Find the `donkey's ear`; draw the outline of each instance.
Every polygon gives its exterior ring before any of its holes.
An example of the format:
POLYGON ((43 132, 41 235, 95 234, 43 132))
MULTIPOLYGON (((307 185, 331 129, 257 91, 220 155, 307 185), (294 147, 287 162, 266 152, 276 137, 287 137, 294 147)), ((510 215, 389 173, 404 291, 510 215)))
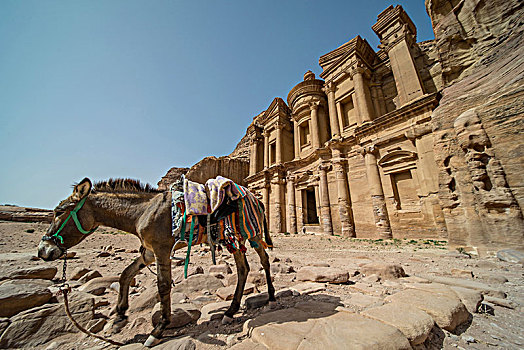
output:
POLYGON ((92 185, 91 181, 87 178, 84 178, 81 182, 77 184, 74 188, 72 196, 73 199, 78 201, 82 199, 88 195, 91 191, 92 185))

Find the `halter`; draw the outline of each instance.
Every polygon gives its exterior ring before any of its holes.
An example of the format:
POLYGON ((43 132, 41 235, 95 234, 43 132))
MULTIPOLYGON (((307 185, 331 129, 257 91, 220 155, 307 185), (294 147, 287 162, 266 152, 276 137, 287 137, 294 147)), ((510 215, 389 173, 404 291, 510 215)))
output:
POLYGON ((75 223, 77 228, 81 233, 86 235, 94 232, 98 227, 96 227, 89 231, 84 230, 77 216, 77 212, 82 208, 87 198, 87 196, 81 200, 69 214, 65 221, 62 224, 55 234, 50 236, 44 235, 42 240, 52 240, 56 242, 57 237, 62 245, 64 242, 63 237, 59 234, 65 226, 70 218, 72 217, 75 223))

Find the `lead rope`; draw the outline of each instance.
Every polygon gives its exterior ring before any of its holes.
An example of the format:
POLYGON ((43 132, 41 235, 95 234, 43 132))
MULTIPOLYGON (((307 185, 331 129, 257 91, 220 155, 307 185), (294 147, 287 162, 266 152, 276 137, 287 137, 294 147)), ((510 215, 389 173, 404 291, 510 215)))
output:
POLYGON ((118 346, 122 346, 126 344, 115 341, 93 333, 83 327, 73 318, 69 308, 68 293, 71 292, 71 287, 67 283, 66 273, 67 265, 67 249, 64 252, 64 258, 62 280, 61 278, 62 285, 57 293, 57 296, 63 295, 64 299, 64 304, 66 313, 68 317, 75 326, 82 332, 88 335, 109 343, 118 346))

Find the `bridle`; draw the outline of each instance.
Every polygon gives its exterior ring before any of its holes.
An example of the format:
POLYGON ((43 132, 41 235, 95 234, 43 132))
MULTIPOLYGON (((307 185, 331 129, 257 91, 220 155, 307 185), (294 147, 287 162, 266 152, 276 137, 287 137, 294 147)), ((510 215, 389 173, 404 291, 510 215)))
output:
POLYGON ((50 240, 54 242, 61 250, 64 250, 61 245, 63 245, 64 241, 60 233, 67 223, 71 217, 72 217, 77 229, 83 234, 87 235, 93 233, 98 227, 98 226, 93 229, 89 231, 85 230, 82 226, 79 220, 77 215, 78 211, 82 208, 87 198, 87 196, 81 200, 69 214, 65 221, 61 225, 57 231, 57 232, 50 236, 45 234, 42 238, 43 241, 50 240))

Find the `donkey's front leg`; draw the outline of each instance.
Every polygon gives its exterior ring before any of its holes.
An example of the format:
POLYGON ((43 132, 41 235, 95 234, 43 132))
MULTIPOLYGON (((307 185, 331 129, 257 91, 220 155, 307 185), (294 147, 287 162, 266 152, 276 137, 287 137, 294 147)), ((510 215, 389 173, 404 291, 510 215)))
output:
POLYGON ((155 258, 152 252, 142 247, 140 248, 141 255, 132 262, 121 274, 119 280, 119 292, 117 305, 111 314, 116 313, 117 317, 114 322, 112 332, 117 333, 124 327, 127 322, 126 312, 128 308, 128 303, 129 287, 132 280, 137 274, 142 269, 153 262, 154 262, 155 258))
POLYGON ((233 254, 235 259, 237 270, 237 284, 234 296, 232 302, 230 306, 223 316, 222 323, 225 324, 231 323, 233 319, 233 315, 239 310, 240 306, 241 299, 244 291, 245 285, 249 271, 249 265, 246 258, 245 254, 239 249, 233 254))
POLYGON ((164 330, 169 324, 171 320, 171 294, 170 296, 172 279, 171 274, 171 261, 169 255, 169 250, 166 254, 156 255, 157 265, 157 276, 158 292, 160 297, 161 307, 161 318, 159 322, 155 327, 144 344, 147 347, 151 347, 159 343, 164 330))

